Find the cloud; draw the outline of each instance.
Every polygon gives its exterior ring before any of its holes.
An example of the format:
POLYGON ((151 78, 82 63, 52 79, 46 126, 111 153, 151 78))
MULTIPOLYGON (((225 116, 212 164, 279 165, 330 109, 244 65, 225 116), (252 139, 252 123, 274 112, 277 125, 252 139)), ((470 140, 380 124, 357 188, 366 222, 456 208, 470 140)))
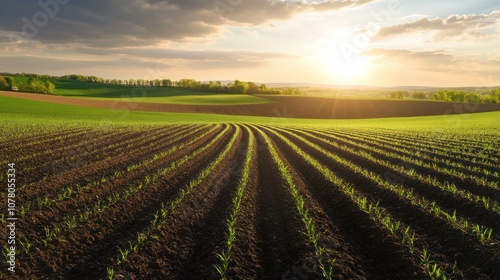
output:
POLYGON ((70 59, 47 56, 16 55, 2 58, 2 64, 15 66, 3 70, 11 72, 22 72, 45 73, 49 64, 50 66, 50 70, 64 74, 72 73, 72 71, 79 71, 92 68, 94 69, 98 68, 105 69, 103 68, 116 69, 125 68, 144 69, 159 64, 163 68, 172 68, 172 66, 160 61, 154 63, 133 59, 125 58, 113 60, 80 59, 76 58, 70 59), (31 69, 28 71, 25 69, 31 69))
POLYGON ((20 41, 15 38, 16 37, 5 35, 0 35, 0 43, 4 44, 7 43, 17 43, 20 41))
MULTIPOLYGON (((239 4, 232 6, 228 6, 222 5, 219 14, 221 14, 234 23, 261 24, 276 20, 285 20, 290 18, 299 13, 310 12, 323 12, 360 6, 376 1, 374 0, 348 0, 324 1, 317 3, 308 3, 305 1, 298 1, 293 2, 289 1, 276 1, 272 2, 267 0, 244 0, 234 1, 232 2, 238 2, 239 4)), ((213 3, 224 2, 224 0, 217 1, 213 3)))
POLYGON ((483 57, 481 53, 464 52, 449 50, 427 50, 419 51, 404 49, 373 49, 363 54, 369 56, 372 63, 377 65, 377 71, 373 73, 374 81, 385 80, 389 81, 389 85, 406 85, 449 86, 453 87, 460 86, 499 86, 500 78, 500 57, 483 57))
POLYGON ((261 66, 274 62, 278 59, 290 59, 294 56, 279 53, 244 51, 222 51, 212 50, 196 51, 172 49, 146 48, 94 48, 84 47, 70 48, 71 53, 54 51, 52 46, 43 46, 37 50, 20 45, 18 50, 14 50, 13 46, 5 45, 0 47, 0 51, 11 53, 7 56, 0 56, 1 66, 11 65, 2 71, 21 72, 30 72, 45 73, 49 71, 58 75, 73 73, 93 73, 91 69, 101 69, 97 71, 129 69, 140 72, 147 68, 154 67, 159 64, 163 68, 171 70, 178 69, 211 71, 217 69, 255 69, 261 66))
POLYGON ((154 45, 163 41, 180 41, 206 37, 220 32, 221 28, 228 24, 250 24, 257 25, 267 23, 274 20, 286 20, 299 13, 313 11, 326 11, 359 6, 376 0, 350 0, 324 1, 320 3, 256 0, 139 0, 88 0, 84 1, 68 0, 42 0, 38 1, 24 0, 5 0, 4 8, 0 10, 0 30, 16 33, 46 43, 77 43, 83 45, 105 47, 137 46, 154 45))
POLYGON ((392 68, 434 73, 450 73, 458 75, 484 76, 500 72, 500 57, 493 57, 485 59, 479 55, 475 55, 470 53, 466 55, 454 53, 450 51, 441 50, 416 51, 401 49, 372 49, 363 54, 374 58, 377 64, 381 67, 388 67, 392 68))
POLYGON ((97 48, 81 47, 79 48, 75 48, 74 51, 85 54, 96 55, 122 55, 154 59, 175 59, 201 61, 224 61, 259 60, 263 61, 266 60, 282 58, 289 58, 293 56, 281 53, 267 52, 243 51, 232 51, 210 50, 197 51, 195 50, 186 50, 162 48, 117 48, 113 49, 103 48, 97 48))
POLYGON ((377 38, 382 38, 422 31, 434 32, 433 39, 436 41, 440 41, 452 37, 460 38, 467 37, 481 37, 486 35, 485 29, 494 28, 500 24, 500 9, 487 14, 482 14, 478 15, 474 14, 464 15, 451 15, 444 19, 438 17, 436 18, 422 18, 406 23, 389 26, 381 28, 377 35, 377 38))
POLYGON ((416 51, 400 49, 374 49, 369 51, 365 52, 366 55, 378 57, 380 62, 387 64, 394 64, 417 70, 426 71, 447 71, 451 66, 456 64, 458 60, 454 55, 443 50, 420 51, 416 51))
POLYGON ((266 52, 242 51, 231 51, 209 50, 198 51, 190 50, 150 48, 120 48, 114 49, 92 48, 79 48, 74 50, 84 54, 90 55, 109 56, 111 53, 115 56, 125 57, 131 59, 140 59, 146 61, 160 61, 179 68, 204 69, 222 69, 253 68, 267 64, 278 59, 293 58, 293 56, 280 53, 266 52))

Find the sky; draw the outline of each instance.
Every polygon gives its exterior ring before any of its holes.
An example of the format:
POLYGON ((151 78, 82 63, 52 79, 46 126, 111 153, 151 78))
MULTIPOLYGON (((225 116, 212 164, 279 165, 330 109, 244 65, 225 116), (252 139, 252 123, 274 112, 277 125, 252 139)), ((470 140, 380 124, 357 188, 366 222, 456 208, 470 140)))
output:
POLYGON ((113 79, 172 79, 191 78, 202 81, 235 79, 265 83, 301 83, 379 86, 500 86, 500 2, 488 0, 417 1, 409 0, 340 0, 336 1, 228 0, 4 0, 0 15, 0 72, 23 72, 56 75, 73 74, 92 75, 113 79))

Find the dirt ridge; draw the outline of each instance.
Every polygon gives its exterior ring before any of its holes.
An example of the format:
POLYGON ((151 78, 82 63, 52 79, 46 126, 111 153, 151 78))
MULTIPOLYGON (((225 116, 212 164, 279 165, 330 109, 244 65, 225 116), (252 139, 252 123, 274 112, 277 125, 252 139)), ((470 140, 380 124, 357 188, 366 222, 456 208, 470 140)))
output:
POLYGON ((11 97, 69 105, 116 110, 149 111, 158 112, 195 113, 213 114, 294 118, 333 119, 353 119, 376 118, 403 117, 485 112, 500 111, 500 104, 468 104, 452 102, 440 102, 405 100, 374 100, 342 99, 300 96, 258 96, 274 101, 274 103, 258 104, 226 105, 199 105, 165 104, 88 99, 60 96, 15 92, 0 91, 0 96, 11 97))

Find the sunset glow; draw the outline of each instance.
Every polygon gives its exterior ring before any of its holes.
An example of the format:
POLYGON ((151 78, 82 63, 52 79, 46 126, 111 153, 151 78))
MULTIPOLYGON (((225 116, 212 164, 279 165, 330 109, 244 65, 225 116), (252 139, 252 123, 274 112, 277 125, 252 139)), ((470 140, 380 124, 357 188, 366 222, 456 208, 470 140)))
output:
POLYGON ((74 73, 120 79, 137 78, 193 78, 199 80, 232 80, 237 79, 268 83, 272 82, 369 85, 378 86, 416 85, 437 86, 492 86, 500 83, 500 11, 494 1, 397 1, 393 0, 347 1, 227 1, 223 0, 207 1, 67 1, 46 0, 39 3, 35 1, 10 1, 9 8, 0 10, 0 71, 45 73, 55 75, 74 73))

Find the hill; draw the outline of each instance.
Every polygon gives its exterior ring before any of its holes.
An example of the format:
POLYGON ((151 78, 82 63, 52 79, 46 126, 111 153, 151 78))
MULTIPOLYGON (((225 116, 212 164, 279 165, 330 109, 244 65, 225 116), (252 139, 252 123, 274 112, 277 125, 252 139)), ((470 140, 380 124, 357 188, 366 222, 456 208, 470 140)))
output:
POLYGON ((114 85, 110 84, 92 83, 70 80, 62 80, 58 79, 54 81, 56 88, 54 94, 61 96, 65 96, 101 100, 115 100, 135 102, 157 103, 164 104, 221 105, 248 104, 260 104, 272 102, 263 98, 244 94, 222 94, 205 92, 177 87, 161 87, 114 85))
MULTIPOLYGON (((117 110, 136 111, 165 112, 230 115, 253 116, 280 118, 340 119, 357 119, 403 117, 441 115, 451 115, 456 114, 500 111, 500 104, 475 104, 429 101, 397 100, 378 100, 344 99, 298 96, 273 96, 257 97, 273 103, 259 104, 244 104, 228 106, 223 106, 210 104, 200 105, 172 104, 139 102, 135 102, 130 99, 109 98, 89 99, 59 96, 23 93, 0 92, 0 95, 12 97, 70 105, 117 110)), ((148 100, 154 101, 153 97, 148 100)))

